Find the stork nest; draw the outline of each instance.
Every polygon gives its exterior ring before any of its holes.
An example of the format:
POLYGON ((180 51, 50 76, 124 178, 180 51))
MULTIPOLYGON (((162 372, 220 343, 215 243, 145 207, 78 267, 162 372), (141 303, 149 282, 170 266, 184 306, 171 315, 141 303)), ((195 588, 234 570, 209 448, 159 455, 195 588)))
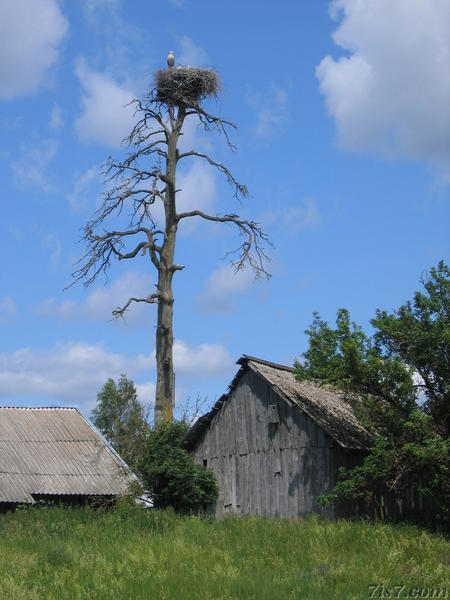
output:
POLYGON ((156 100, 166 104, 173 104, 179 106, 194 106, 198 104, 209 96, 215 98, 221 90, 221 85, 220 80, 216 72, 211 69, 205 69, 194 67, 179 67, 175 68, 158 70, 155 75, 157 95, 156 100))

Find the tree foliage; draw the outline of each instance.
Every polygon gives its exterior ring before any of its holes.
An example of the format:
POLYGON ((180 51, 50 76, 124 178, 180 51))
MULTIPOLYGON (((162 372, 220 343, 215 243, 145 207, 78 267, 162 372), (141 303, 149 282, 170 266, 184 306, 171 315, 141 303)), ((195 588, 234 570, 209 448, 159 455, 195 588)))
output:
POLYGON ((361 327, 351 321, 348 310, 342 308, 337 311, 336 328, 332 330, 326 321, 322 320, 316 311, 312 325, 306 332, 309 337, 309 349, 303 354, 304 364, 297 363, 297 374, 300 379, 305 378, 317 379, 321 382, 331 384, 350 393, 375 395, 401 411, 407 411, 415 402, 415 388, 412 376, 412 369, 397 356, 386 356, 379 345, 365 334, 361 327))
POLYGON ((450 333, 450 270, 443 260, 435 267, 431 268, 428 277, 421 279, 426 292, 417 291, 412 301, 408 301, 397 310, 390 314, 385 311, 378 310, 372 324, 376 330, 375 337, 376 343, 383 347, 387 356, 399 358, 421 377, 418 385, 425 395, 426 399, 425 409, 432 417, 437 430, 444 435, 448 435, 450 428, 450 389, 450 366, 449 355, 450 333))
POLYGON ((133 470, 137 469, 141 461, 146 438, 149 428, 146 411, 138 399, 134 383, 122 374, 117 384, 113 379, 109 378, 97 396, 97 406, 92 410, 91 417, 93 422, 118 453, 133 470))
POLYGON ((143 459, 140 465, 140 471, 155 507, 165 508, 171 505, 175 510, 185 512, 196 511, 205 507, 217 499, 217 486, 212 471, 196 463, 193 456, 181 445, 182 440, 189 427, 185 422, 163 422, 156 425, 147 435, 143 459))
MULTIPOLYGON (((188 399, 186 403, 184 416, 181 421, 155 423, 154 427, 149 421, 147 412, 138 399, 134 382, 123 375, 117 384, 110 377, 97 396, 97 404, 91 414, 92 421, 118 453, 140 478, 142 487, 152 500, 155 507, 166 507, 171 506, 176 510, 184 512, 198 511, 215 500, 217 496, 217 487, 212 471, 196 463, 193 456, 182 446, 182 438, 189 428, 187 419, 192 416, 188 399)), ((201 402, 198 397, 193 408, 197 411, 201 402)), ((141 485, 138 492, 142 493, 141 485)))
POLYGON ((379 310, 371 323, 374 328, 373 336, 366 335, 361 327, 351 321, 348 310, 338 310, 335 329, 331 327, 315 312, 312 326, 305 331, 309 337, 309 348, 303 355, 303 362, 296 363, 296 376, 300 379, 310 379, 333 386, 361 399, 359 416, 372 435, 372 446, 362 465, 350 470, 341 469, 338 483, 324 501, 331 502, 350 499, 363 502, 376 508, 380 492, 401 499, 408 488, 412 488, 424 497, 433 498, 435 507, 434 519, 441 523, 450 521, 450 444, 448 436, 449 400, 448 384, 449 308, 449 270, 442 260, 422 282, 426 292, 416 292, 412 301, 408 301, 393 313, 379 310))

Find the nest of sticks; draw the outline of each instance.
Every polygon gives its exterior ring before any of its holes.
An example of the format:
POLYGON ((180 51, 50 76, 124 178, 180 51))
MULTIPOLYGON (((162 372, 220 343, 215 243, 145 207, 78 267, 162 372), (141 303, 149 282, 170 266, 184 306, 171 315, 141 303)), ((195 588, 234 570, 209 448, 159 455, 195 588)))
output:
POLYGON ((156 100, 165 104, 171 104, 179 106, 195 106, 208 97, 216 98, 221 89, 221 84, 217 73, 211 69, 205 69, 194 67, 179 67, 175 68, 158 70, 155 75, 157 95, 156 100))

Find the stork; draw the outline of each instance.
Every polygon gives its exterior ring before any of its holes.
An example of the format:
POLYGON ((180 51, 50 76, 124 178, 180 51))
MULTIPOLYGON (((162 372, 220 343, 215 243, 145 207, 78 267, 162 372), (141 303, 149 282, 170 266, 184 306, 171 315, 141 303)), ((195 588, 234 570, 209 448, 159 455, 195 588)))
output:
POLYGON ((169 69, 173 68, 174 64, 174 60, 175 60, 173 51, 171 49, 168 55, 167 62, 169 69))

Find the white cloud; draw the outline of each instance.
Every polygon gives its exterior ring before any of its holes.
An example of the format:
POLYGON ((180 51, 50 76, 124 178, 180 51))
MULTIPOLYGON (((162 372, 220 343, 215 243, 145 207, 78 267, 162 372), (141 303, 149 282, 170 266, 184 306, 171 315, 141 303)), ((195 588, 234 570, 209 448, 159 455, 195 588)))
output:
POLYGON ((0 301, 0 323, 4 323, 16 313, 16 307, 15 303, 11 297, 7 296, 0 301))
POLYGON ((133 356, 110 352, 101 344, 91 344, 80 342, 57 343, 51 350, 36 350, 29 348, 22 348, 10 354, 0 352, 0 396, 10 401, 14 398, 39 396, 49 400, 74 404, 84 407, 91 407, 95 404, 96 396, 109 377, 118 378, 123 372, 131 378, 151 368, 152 364, 150 356, 139 355, 133 356))
POLYGON ((286 90, 276 85, 272 84, 269 90, 264 94, 255 93, 250 87, 247 91, 246 98, 249 105, 255 110, 257 121, 254 132, 257 137, 264 138, 269 138, 282 129, 289 115, 288 106, 288 96, 286 90))
POLYGON ((53 108, 51 113, 50 122, 49 124, 51 129, 56 130, 60 129, 64 126, 64 121, 62 117, 62 112, 60 106, 56 103, 54 103, 53 108))
POLYGON ((200 375, 208 377, 226 374, 232 366, 233 362, 227 350, 223 345, 204 343, 196 347, 192 346, 181 340, 175 340, 173 350, 174 369, 177 374, 184 375, 200 375))
POLYGON ((179 37, 179 42, 181 53, 179 57, 176 56, 176 64, 187 66, 187 65, 194 66, 203 66, 206 62, 208 58, 206 52, 200 47, 196 45, 190 37, 186 36, 179 37))
MULTIPOLYGON (((60 302, 53 298, 46 299, 37 309, 37 313, 42 316, 70 321, 83 319, 91 321, 110 320, 114 309, 125 304, 130 296, 139 297, 145 297, 154 292, 154 286, 150 277, 144 274, 130 271, 117 279, 110 285, 95 288, 89 293, 84 301, 67 300, 60 302)), ((144 313, 152 309, 145 303, 133 303, 126 314, 126 323, 134 323, 141 319, 144 313)))
POLYGON ((192 116, 188 116, 185 120, 183 125, 182 134, 179 139, 178 148, 180 153, 192 150, 194 149, 199 152, 209 152, 213 149, 212 138, 207 136, 199 123, 198 119, 192 116))
POLYGON ((265 227, 271 226, 275 226, 282 229, 284 234, 289 233, 293 234, 306 229, 315 229, 321 224, 321 213, 314 199, 310 198, 306 198, 294 206, 289 206, 281 210, 272 210, 265 212, 261 220, 265 227))
POLYGON ((54 268, 57 266, 60 260, 62 251, 62 245, 60 240, 56 234, 52 233, 45 236, 44 240, 44 244, 45 248, 49 251, 49 259, 51 267, 54 268))
POLYGON ((119 4, 119 0, 82 0, 82 7, 88 19, 92 19, 97 12, 102 10, 113 11, 117 9, 119 4))
POLYGON ((62 14, 57 0, 1 0, 0 5, 0 98, 9 99, 31 93, 43 83, 47 71, 55 64, 58 59, 61 43, 67 31, 68 23, 62 14))
POLYGON ((153 405, 155 397, 156 386, 154 382, 146 382, 141 384, 135 384, 136 389, 138 398, 143 405, 153 405))
POLYGON ((350 53, 336 60, 328 55, 321 61, 316 71, 329 113, 336 121, 339 142, 342 148, 352 151, 374 149, 386 155, 424 160, 436 167, 442 178, 450 182, 450 120, 449 116, 450 96, 450 3, 446 0, 333 0, 329 14, 340 22, 333 36, 335 43, 350 53))
MULTIPOLYGON (((12 353, 0 353, 0 396, 10 403, 16 399, 39 399, 49 403, 55 402, 76 405, 90 410, 95 404, 97 394, 109 377, 117 380, 122 373, 134 380, 147 372, 155 372, 155 355, 130 355, 111 352, 100 343, 94 344, 70 341, 56 344, 50 349, 42 350, 23 347, 12 353)), ((219 344, 201 344, 195 347, 176 339, 174 346, 174 365, 177 375, 200 375, 204 377, 222 375, 233 368, 233 363, 226 349, 219 344)), ((151 381, 136 384, 139 399, 147 404, 154 400, 155 384, 151 381)))
POLYGON ((184 6, 184 0, 168 0, 171 5, 177 8, 180 8, 184 6))
POLYGON ((131 131, 133 124, 134 107, 129 104, 136 95, 126 86, 121 86, 109 76, 90 69, 84 60, 79 60, 75 71, 84 91, 81 101, 84 111, 76 121, 75 125, 80 141, 113 147, 119 147, 122 141, 131 131))
POLYGON ((22 157, 11 165, 16 183, 21 189, 27 186, 39 187, 43 192, 50 192, 55 191, 56 187, 54 177, 48 173, 48 168, 56 155, 59 145, 57 141, 53 139, 45 139, 35 146, 22 147, 22 157))
POLYGON ((92 197, 99 197, 100 173, 100 167, 97 165, 93 165, 75 179, 72 192, 68 196, 69 203, 74 210, 79 210, 89 205, 92 205, 92 197))
MULTIPOLYGON (((179 213, 194 210, 200 210, 208 213, 212 211, 214 207, 214 201, 216 188, 214 171, 210 167, 200 160, 190 159, 194 161, 188 171, 181 172, 177 177, 177 211, 179 213)), ((180 232, 185 233, 192 233, 199 221, 197 217, 182 220, 180 227, 180 232)), ((164 213, 162 202, 158 200, 155 204, 152 210, 152 216, 156 223, 160 225, 163 223, 164 213)))
POLYGON ((215 192, 215 179, 212 167, 199 160, 193 163, 188 172, 181 172, 177 179, 177 186, 180 190, 177 195, 177 210, 179 213, 196 209, 208 212, 213 208, 215 192))
POLYGON ((297 232, 298 231, 309 228, 315 228, 320 224, 321 220, 320 212, 315 202, 312 198, 307 198, 298 206, 289 208, 284 212, 283 217, 286 225, 292 230, 297 232))
POLYGON ((246 292, 255 280, 253 272, 249 269, 242 270, 236 273, 231 265, 226 264, 213 271, 207 280, 202 293, 198 296, 197 301, 199 308, 209 313, 229 313, 236 309, 236 298, 246 292))

